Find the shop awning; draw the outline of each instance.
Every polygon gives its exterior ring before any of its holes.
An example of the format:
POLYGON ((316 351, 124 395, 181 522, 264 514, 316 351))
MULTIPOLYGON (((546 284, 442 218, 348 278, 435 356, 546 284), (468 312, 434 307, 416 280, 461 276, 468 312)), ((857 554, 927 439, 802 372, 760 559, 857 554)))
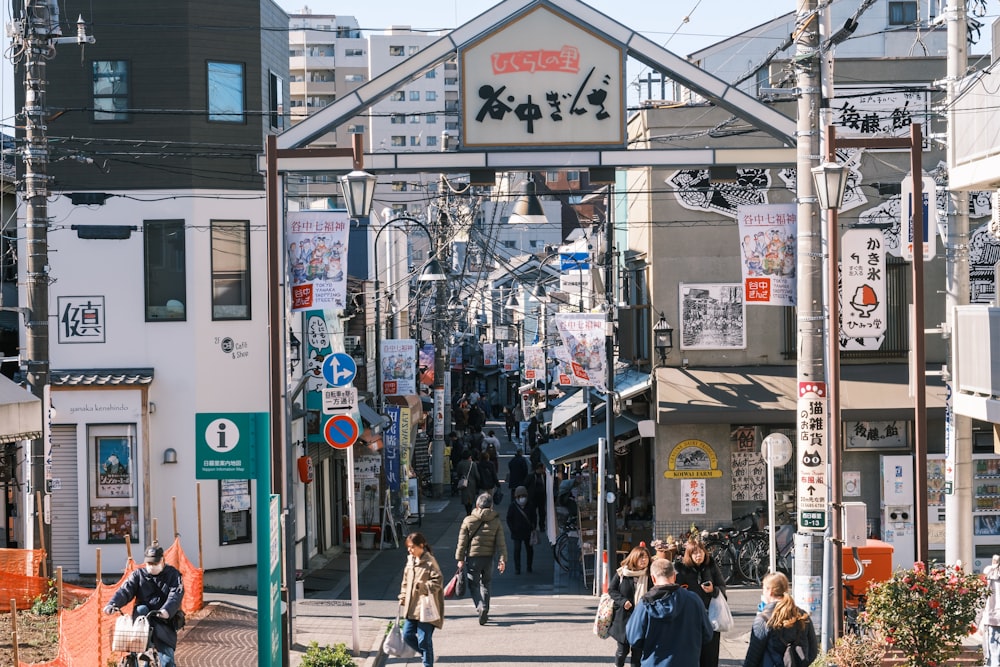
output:
POLYGON ((649 373, 641 372, 633 369, 629 369, 616 375, 615 380, 614 390, 620 400, 625 400, 631 398, 641 393, 650 387, 652 383, 652 377, 649 373))
MULTIPOLYGON (((542 460, 550 466, 562 462, 567 462, 592 456, 596 453, 598 438, 606 437, 607 427, 605 423, 601 423, 568 436, 550 441, 540 446, 542 460)), ((638 429, 637 422, 629 417, 621 416, 616 416, 614 420, 614 436, 618 439, 638 429)))
MULTIPOLYGON (((553 401, 553 408, 551 412, 550 425, 550 431, 554 431, 568 423, 586 411, 587 407, 586 402, 586 397, 588 392, 581 388, 574 393, 566 396, 557 403, 553 401)), ((599 397, 594 391, 589 392, 591 398, 591 402, 596 407, 599 397)), ((600 399, 600 403, 603 404, 603 399, 600 399)))
MULTIPOLYGON (((669 367, 657 369, 657 422, 661 424, 730 423, 752 422, 761 424, 794 423, 797 404, 796 366, 783 366, 694 368, 669 367)), ((908 390, 908 368, 906 364, 841 365, 840 393, 843 421, 884 420, 913 420, 914 401, 908 390)), ((929 417, 944 418, 945 389, 939 377, 931 376, 927 378, 927 409, 929 417)))
POLYGON ((0 443, 5 443, 38 438, 42 436, 42 412, 40 399, 5 376, 0 375, 0 443))
POLYGON ((374 428, 386 428, 389 424, 389 418, 378 413, 366 404, 359 401, 358 406, 362 420, 368 425, 374 428))
MULTIPOLYGON (((554 431, 579 416, 586 410, 585 391, 579 389, 574 394, 569 394, 557 402, 552 400, 553 408, 547 416, 550 422, 550 430, 554 431)), ((625 400, 640 394, 651 386, 652 379, 650 374, 631 369, 627 369, 615 375, 614 390, 620 400, 625 400)), ((605 394, 594 387, 590 392, 591 402, 594 408, 595 412, 605 406, 605 394)))

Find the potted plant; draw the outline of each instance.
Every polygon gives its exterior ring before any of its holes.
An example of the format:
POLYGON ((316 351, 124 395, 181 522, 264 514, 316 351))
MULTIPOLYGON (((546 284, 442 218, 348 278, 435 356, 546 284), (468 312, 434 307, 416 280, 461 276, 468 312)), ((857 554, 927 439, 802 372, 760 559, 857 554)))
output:
POLYGON ((907 667, 939 667, 962 652, 962 639, 975 631, 974 622, 978 612, 990 593, 982 575, 966 573, 956 566, 931 564, 930 568, 918 561, 911 570, 897 570, 889 580, 873 584, 867 593, 866 620, 883 638, 888 649, 893 650, 907 667))

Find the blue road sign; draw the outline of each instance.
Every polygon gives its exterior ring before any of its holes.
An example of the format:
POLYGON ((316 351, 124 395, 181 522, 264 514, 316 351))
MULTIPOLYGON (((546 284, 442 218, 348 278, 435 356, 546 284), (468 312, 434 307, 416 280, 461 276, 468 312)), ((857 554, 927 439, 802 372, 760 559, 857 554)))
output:
POLYGON ((353 446, 360 434, 360 430, 357 422, 351 415, 345 414, 331 416, 324 426, 323 431, 326 442, 331 446, 337 449, 347 449, 353 446))
POLYGON ((350 385, 355 377, 357 372, 357 367, 355 362, 352 357, 344 353, 338 352, 327 356, 323 363, 322 372, 324 377, 329 385, 335 387, 341 387, 350 385))

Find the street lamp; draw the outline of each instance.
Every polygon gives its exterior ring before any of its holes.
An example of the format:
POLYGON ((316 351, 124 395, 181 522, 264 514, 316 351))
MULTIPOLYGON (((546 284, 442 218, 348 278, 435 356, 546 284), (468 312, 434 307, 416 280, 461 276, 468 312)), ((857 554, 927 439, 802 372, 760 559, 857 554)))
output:
POLYGON ((825 209, 838 209, 842 207, 846 190, 848 171, 843 164, 832 161, 825 161, 819 165, 811 169, 815 188, 820 208, 825 209))
POLYGON ((654 346, 659 355, 661 365, 665 364, 667 357, 672 350, 673 346, 673 340, 672 340, 674 329, 666 320, 662 311, 659 318, 653 327, 654 341, 654 346))
POLYGON ((353 219, 367 218, 370 214, 372 206, 377 177, 363 170, 355 169, 340 178, 348 214, 353 219))

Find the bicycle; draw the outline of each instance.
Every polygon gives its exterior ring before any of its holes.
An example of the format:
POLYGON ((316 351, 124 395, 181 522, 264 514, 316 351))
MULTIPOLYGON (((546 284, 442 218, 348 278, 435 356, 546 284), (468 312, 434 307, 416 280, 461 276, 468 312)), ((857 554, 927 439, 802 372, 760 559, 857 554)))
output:
MULTIPOLYGON (((756 585, 760 585, 762 578, 768 571, 770 563, 769 530, 768 526, 765 530, 753 531, 738 551, 737 564, 741 574, 747 582, 756 585)), ((775 561, 778 570, 787 574, 791 574, 794 555, 794 538, 795 528, 794 524, 785 524, 775 527, 775 534, 777 553, 775 561)), ((789 516, 788 512, 781 512, 779 516, 789 516)))
POLYGON ((575 516, 569 515, 561 524, 560 532, 552 548, 555 562, 564 572, 568 572, 579 563, 579 532, 577 528, 575 516))
MULTIPOLYGON (((155 610, 133 620, 133 624, 126 628, 117 622, 113 628, 112 651, 126 653, 118 663, 118 667, 159 667, 159 655, 152 641, 152 630, 151 619, 159 613, 155 610), (136 628, 134 623, 141 618, 145 620, 145 627, 136 628), (140 661, 145 664, 140 666, 140 661)), ((119 608, 114 608, 122 617, 129 618, 129 616, 119 608)))
POLYGON ((706 531, 702 534, 706 550, 717 564, 727 584, 737 583, 741 577, 741 572, 738 562, 740 550, 746 541, 757 532, 758 519, 763 510, 758 509, 736 518, 731 526, 722 526, 711 532, 706 531))

